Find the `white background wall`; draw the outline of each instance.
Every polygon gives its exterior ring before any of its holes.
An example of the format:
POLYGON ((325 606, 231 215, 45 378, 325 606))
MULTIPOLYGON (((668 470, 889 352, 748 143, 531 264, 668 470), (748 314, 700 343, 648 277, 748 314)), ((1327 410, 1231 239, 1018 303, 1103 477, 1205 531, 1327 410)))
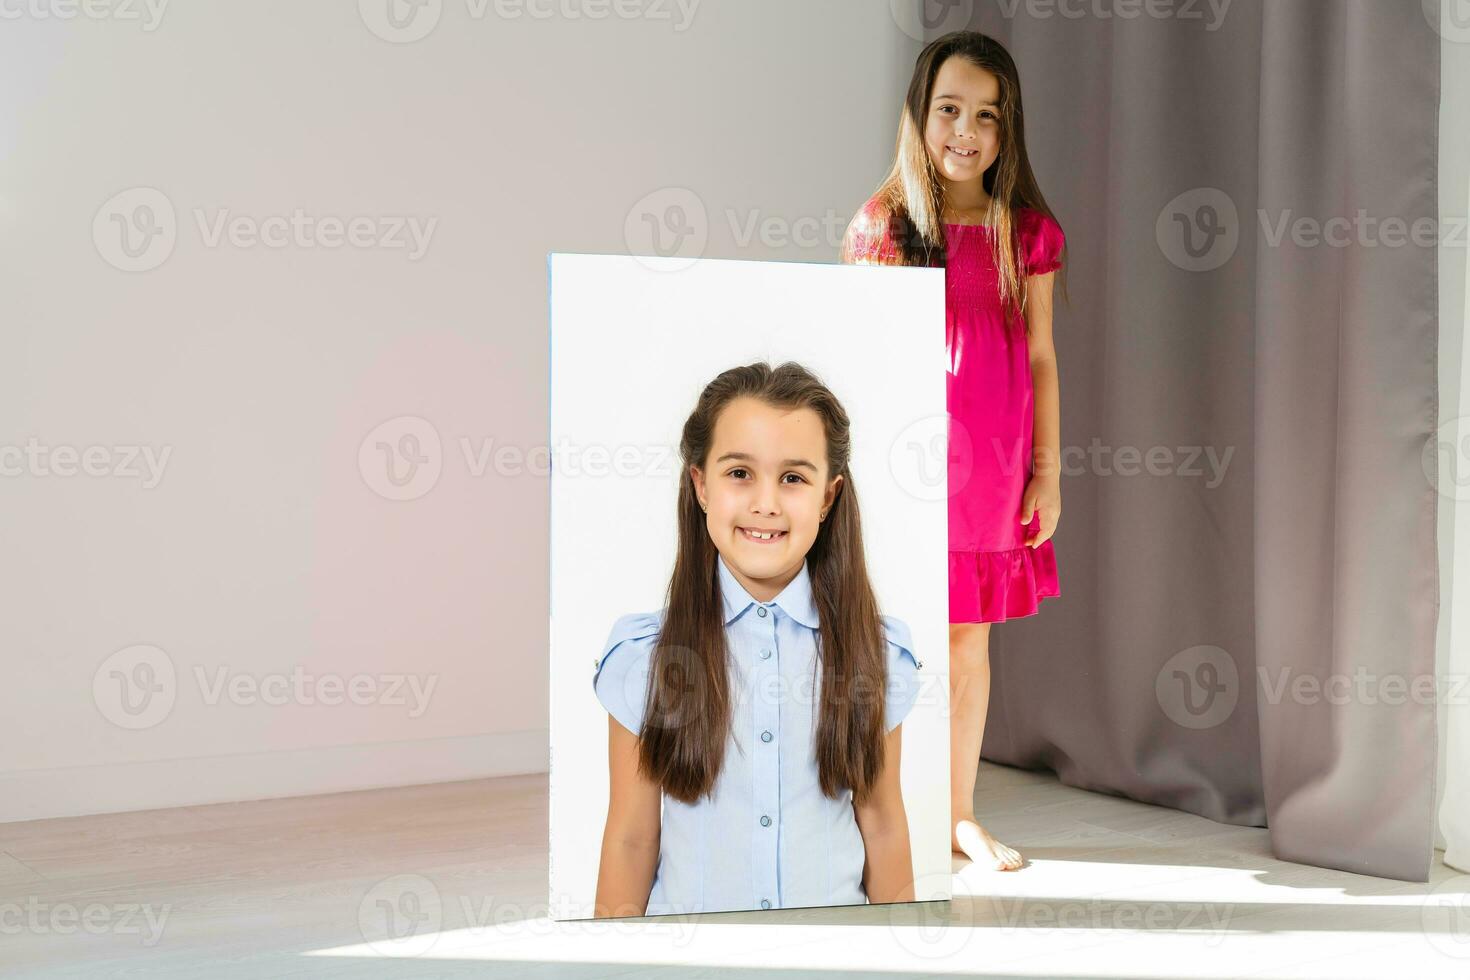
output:
POLYGON ((666 208, 671 187, 703 208, 706 256, 835 261, 841 228, 887 168, 902 90, 920 44, 896 25, 884 0, 704 0, 692 8, 650 0, 620 6, 648 16, 590 19, 598 4, 432 2, 401 32, 384 19, 385 0, 219 4, 155 1, 62 20, 65 4, 9 5, 0 38, 0 577, 0 821, 545 770, 547 762, 547 485, 543 469, 492 455, 504 445, 524 452, 546 444, 546 252, 649 250, 645 217, 683 226, 666 208), (406 451, 424 462, 400 488, 391 482, 381 442, 407 477, 406 451), (419 227, 423 248, 395 247, 403 221, 419 227), (793 226, 818 233, 805 247, 780 237, 793 226), (364 221, 358 244, 338 244, 352 218, 364 221), (771 233, 741 241, 752 218, 771 233), (131 223, 131 257, 118 222, 131 223), (213 239, 220 219, 239 225, 213 239))
MULTIPOLYGON (((662 609, 677 547, 677 497, 683 471, 677 456, 682 427, 706 384, 729 367, 756 361, 803 363, 832 389, 852 423, 849 489, 859 503, 866 563, 881 612, 907 624, 920 675, 913 706, 903 722, 900 770, 917 898, 925 901, 951 896, 949 748, 947 472, 932 447, 946 438, 945 271, 779 262, 703 261, 617 256, 554 255, 552 259, 552 442, 577 448, 582 466, 559 468, 552 480, 552 702, 550 797, 550 894, 558 918, 592 918, 608 803, 608 714, 594 691, 593 678, 614 622, 621 615, 662 609), (627 370, 607 370, 629 338, 639 338, 643 349, 627 370), (592 452, 605 452, 617 466, 597 461, 592 452), (685 342, 694 328, 703 334, 698 344, 685 342)), ((789 835, 789 822, 779 819, 784 846, 811 846, 789 835)), ((736 737, 751 752, 745 732, 736 737)))

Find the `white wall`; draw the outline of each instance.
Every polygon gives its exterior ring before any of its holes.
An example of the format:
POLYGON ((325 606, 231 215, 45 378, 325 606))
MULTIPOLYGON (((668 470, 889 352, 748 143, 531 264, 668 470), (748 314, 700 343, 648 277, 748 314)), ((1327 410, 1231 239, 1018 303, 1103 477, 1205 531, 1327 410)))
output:
POLYGON ((431 0, 404 34, 388 27, 382 0, 103 7, 115 16, 65 18, 61 0, 9 5, 0 38, 0 492, 0 821, 540 771, 547 765, 547 485, 543 469, 492 455, 504 445, 524 452, 546 443, 546 252, 650 250, 647 219, 707 234, 706 256, 835 261, 841 228, 887 167, 902 91, 919 45, 892 21, 886 0, 714 0, 623 3, 652 17, 590 19, 610 4, 431 0), (390 481, 381 442, 407 477, 406 450, 424 461, 402 487, 390 481), (364 219, 359 245, 335 244, 352 218, 364 219), (779 237, 792 226, 819 234, 805 247, 779 237), (253 242, 251 232, 284 236, 282 248, 253 242), (364 703, 321 704, 352 689, 364 703), (752 217, 770 233, 741 241, 752 217), (212 238, 222 214, 241 225, 212 238), (130 256, 118 221, 132 221, 130 256), (419 228, 417 246, 394 225, 419 228))

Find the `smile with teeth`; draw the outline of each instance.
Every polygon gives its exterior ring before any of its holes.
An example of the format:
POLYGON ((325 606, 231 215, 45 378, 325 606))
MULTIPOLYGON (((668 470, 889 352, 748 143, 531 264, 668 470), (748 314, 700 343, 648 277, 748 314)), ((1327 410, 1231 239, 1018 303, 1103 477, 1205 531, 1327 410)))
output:
POLYGON ((784 531, 758 531, 743 527, 738 528, 743 536, 748 540, 760 542, 768 542, 780 539, 785 536, 788 532, 784 531))
POLYGON ((965 149, 953 146, 948 146, 947 149, 951 152, 962 157, 969 157, 978 154, 978 149, 965 149))

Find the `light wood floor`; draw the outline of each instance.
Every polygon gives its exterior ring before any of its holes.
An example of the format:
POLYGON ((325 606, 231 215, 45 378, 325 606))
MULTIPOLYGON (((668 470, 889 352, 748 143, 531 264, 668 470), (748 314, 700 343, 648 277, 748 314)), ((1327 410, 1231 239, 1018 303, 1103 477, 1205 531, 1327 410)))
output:
POLYGON ((1061 786, 1052 775, 983 764, 976 801, 983 821, 1031 861, 1017 872, 982 871, 957 859, 953 901, 610 921, 548 921, 546 776, 542 775, 323 796, 0 825, 0 977, 663 977, 834 978, 839 976, 1192 977, 1470 977, 1470 916, 1461 915, 1470 878, 1438 864, 1428 886, 1289 864, 1271 858, 1265 830, 1220 825, 1188 814, 1061 786))

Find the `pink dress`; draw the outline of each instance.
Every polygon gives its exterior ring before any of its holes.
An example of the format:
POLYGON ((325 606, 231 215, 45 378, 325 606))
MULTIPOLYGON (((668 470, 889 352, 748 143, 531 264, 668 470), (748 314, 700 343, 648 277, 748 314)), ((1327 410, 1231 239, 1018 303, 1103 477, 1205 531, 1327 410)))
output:
MULTIPOLYGON (((997 622, 1036 614, 1041 599, 1061 595, 1052 540, 1032 549, 1023 541, 1041 527, 1038 513, 1025 525, 1020 520, 1021 501, 1032 470, 1034 399, 1024 319, 1002 315, 989 225, 947 225, 946 305, 948 364, 947 404, 949 415, 949 622, 997 622)), ((1042 274, 1058 268, 1064 237, 1058 224, 1042 212, 1022 207, 1014 216, 1022 275, 1042 274)))
MULTIPOLYGON (((997 622, 1036 614, 1042 598, 1060 596, 1057 568, 1051 539, 1034 549, 1024 545, 1025 538, 1041 527, 1038 513, 1025 525, 1020 520, 1022 498, 1031 473, 1034 401, 1024 319, 1002 314, 989 226, 946 224, 946 276, 948 452, 949 622, 997 622)), ((1059 268, 1064 236, 1058 224, 1042 212, 1021 207, 1014 216, 1022 276, 1040 274, 1059 268)), ((852 228, 849 258, 891 257, 896 253, 884 222, 875 219, 871 200, 852 228)))

